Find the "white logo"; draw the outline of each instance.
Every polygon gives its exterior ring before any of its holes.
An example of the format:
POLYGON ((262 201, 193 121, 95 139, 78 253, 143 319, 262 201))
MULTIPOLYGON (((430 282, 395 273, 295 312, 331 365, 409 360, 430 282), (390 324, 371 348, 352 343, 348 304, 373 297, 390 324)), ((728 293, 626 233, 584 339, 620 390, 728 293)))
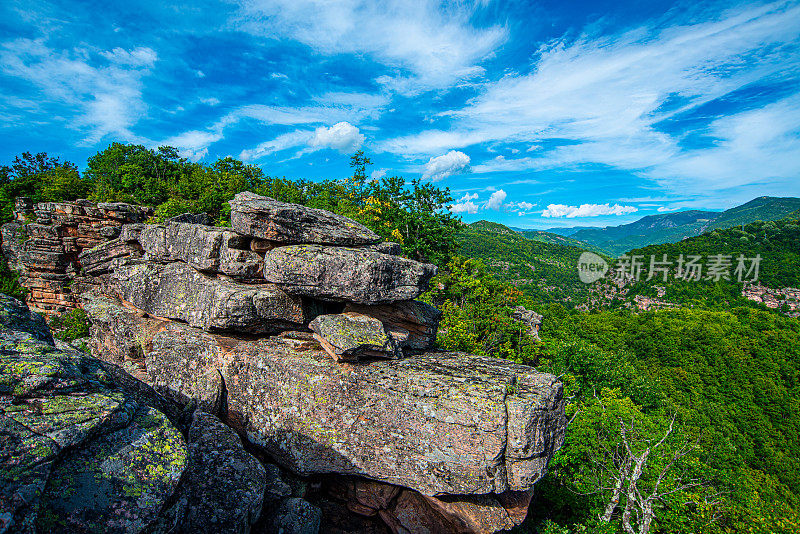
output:
POLYGON ((600 256, 591 252, 583 252, 579 258, 577 267, 580 280, 585 283, 591 283, 597 281, 605 275, 609 269, 608 263, 600 256))

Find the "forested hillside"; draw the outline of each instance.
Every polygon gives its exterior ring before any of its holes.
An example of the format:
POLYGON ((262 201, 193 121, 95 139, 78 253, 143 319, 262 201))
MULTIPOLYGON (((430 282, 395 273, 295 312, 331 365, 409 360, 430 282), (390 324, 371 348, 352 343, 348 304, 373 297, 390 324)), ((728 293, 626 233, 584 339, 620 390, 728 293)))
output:
MULTIPOLYGON (((441 348, 509 359, 553 373, 565 383, 570 423, 565 444, 552 463, 550 473, 538 484, 528 520, 518 531, 539 534, 618 533, 629 527, 640 533, 788 533, 800 530, 800 321, 742 299, 739 281, 644 280, 624 287, 630 295, 655 293, 660 285, 677 308, 643 312, 624 308, 624 298, 606 301, 599 309, 580 311, 597 293, 597 286, 580 283, 576 267, 582 249, 564 244, 534 240, 506 227, 485 221, 466 227, 445 208, 453 201, 447 189, 394 177, 368 181, 369 159, 360 152, 351 157, 352 176, 318 182, 269 177, 260 168, 227 158, 209 164, 193 163, 179 157, 174 149, 115 144, 89 159, 85 171, 46 154, 24 154, 0 172, 0 208, 5 219, 10 218, 15 196, 28 196, 39 202, 87 197, 103 201, 122 200, 154 206, 156 221, 186 212, 208 212, 218 226, 229 223, 229 199, 245 189, 281 200, 327 209, 357 219, 386 239, 402 243, 404 255, 438 264, 439 270, 423 299, 443 310, 437 344, 441 348), (539 341, 514 311, 520 305, 545 315, 539 341)), ((639 256, 720 255, 761 256, 760 281, 773 287, 800 286, 800 223, 795 217, 772 222, 759 222, 711 232, 673 244, 654 245, 629 252, 639 256)), ((0 274, 3 292, 19 295, 21 290, 4 262, 0 274)), ((85 333, 85 316, 58 318, 54 325, 85 333)))

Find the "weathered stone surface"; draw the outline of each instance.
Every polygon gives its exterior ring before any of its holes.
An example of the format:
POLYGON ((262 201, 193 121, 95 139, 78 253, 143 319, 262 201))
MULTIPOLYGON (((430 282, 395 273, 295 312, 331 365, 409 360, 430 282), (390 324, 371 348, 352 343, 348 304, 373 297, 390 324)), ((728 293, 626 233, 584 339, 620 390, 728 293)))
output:
MULTIPOLYGON (((525 518, 533 490, 521 492, 507 492, 500 494, 432 497, 423 495, 413 490, 389 484, 353 477, 333 476, 323 481, 323 492, 332 499, 343 502, 348 511, 364 517, 377 517, 393 532, 418 532, 422 531, 452 534, 471 533, 490 534, 495 532, 509 530, 522 523, 525 518)), ((334 507, 323 506, 323 524, 349 524, 342 511, 334 507)))
POLYGON ((275 459, 298 474, 337 473, 358 475, 414 489, 428 495, 501 493, 527 490, 544 474, 548 460, 562 443, 565 424, 561 384, 553 376, 507 361, 455 353, 428 353, 400 360, 380 360, 352 365, 337 363, 306 335, 250 340, 210 334, 178 323, 155 333, 147 356, 148 374, 177 377, 171 386, 190 399, 197 396, 192 382, 178 383, 182 369, 193 369, 198 373, 218 368, 226 385, 227 423, 246 433, 250 441, 261 446, 275 459))
POLYGON ((291 497, 280 500, 276 507, 268 511, 265 518, 265 531, 283 534, 318 534, 320 525, 321 513, 319 508, 301 498, 291 497))
MULTIPOLYGON (((30 290, 26 300, 33 309, 48 314, 62 313, 79 306, 81 292, 97 285, 89 278, 101 272, 92 272, 77 284, 72 284, 73 279, 84 269, 80 259, 81 253, 117 237, 123 224, 143 221, 153 213, 150 208, 118 203, 95 203, 84 200, 69 202, 34 204, 23 197, 16 205, 15 222, 4 226, 2 231, 4 255, 10 260, 10 267, 19 272, 21 284, 30 290)), ((115 253, 108 249, 99 254, 86 254, 91 270, 100 271, 109 268, 101 260, 115 253)))
POLYGON ((157 519, 164 505, 175 490, 186 463, 186 449, 181 435, 161 413, 149 407, 141 407, 135 411, 129 424, 122 428, 85 444, 59 461, 50 476, 43 494, 36 526, 41 532, 72 531, 106 533, 138 533, 157 519))
POLYGON ((295 204, 285 203, 249 192, 243 192, 236 195, 231 202, 231 225, 239 233, 283 244, 298 244, 305 243, 335 245, 358 245, 379 243, 379 236, 364 226, 350 219, 325 210, 310 208, 295 204))
POLYGON ((186 519, 180 523, 182 530, 187 533, 206 532, 221 534, 246 534, 260 516, 267 482, 264 467, 251 455, 245 451, 238 435, 214 416, 198 410, 194 414, 188 437, 188 463, 185 475, 186 494, 188 502, 186 519))
POLYGON ((118 387, 113 367, 75 351, 59 351, 51 344, 22 335, 14 336, 6 330, 0 332, 0 463, 4 466, 0 473, 0 530, 15 532, 139 532, 154 521, 175 489, 185 464, 186 452, 181 436, 163 414, 144 403, 139 393, 118 387))
POLYGON ((420 301, 407 301, 388 304, 371 306, 349 303, 345 306, 344 313, 353 312, 368 315, 382 321, 386 330, 402 347, 415 351, 432 349, 435 344, 439 321, 441 317, 441 311, 432 306, 420 301))
POLYGON ((85 251, 79 253, 78 260, 82 267, 82 272, 87 275, 96 276, 106 274, 112 270, 112 266, 115 261, 123 258, 134 257, 138 257, 138 249, 119 239, 113 239, 85 251))
POLYGON ((362 248, 364 248, 375 252, 392 255, 400 255, 402 252, 402 247, 400 244, 393 242, 383 242, 373 245, 366 246, 362 248))
POLYGON ((0 293, 0 336, 7 340, 19 340, 30 339, 53 345, 54 341, 50 330, 45 320, 40 314, 30 311, 26 305, 10 296, 0 293))
POLYGON ((253 278, 260 277, 262 257, 250 250, 249 239, 229 230, 197 224, 171 222, 164 225, 149 225, 142 228, 122 229, 126 239, 136 238, 145 252, 148 260, 163 263, 181 261, 189 264, 196 269, 208 272, 219 272, 237 278, 253 278))
POLYGON ((360 357, 373 357, 388 358, 397 357, 402 354, 396 341, 387 334, 381 321, 367 315, 350 312, 342 314, 319 315, 308 325, 315 334, 315 337, 329 354, 338 361, 358 361, 360 357))
POLYGON ((229 330, 256 333, 266 333, 301 327, 309 318, 301 299, 289 296, 272 285, 248 285, 207 276, 197 271, 185 263, 174 263, 163 265, 148 263, 131 263, 117 268, 111 277, 111 283, 121 298, 144 311, 155 316, 180 320, 204 329, 229 330))
POLYGON ((325 300, 348 301, 364 304, 374 304, 413 299, 426 290, 430 279, 436 272, 435 266, 418 262, 402 257, 379 253, 364 249, 341 247, 326 247, 315 245, 292 245, 273 249, 265 254, 263 271, 265 280, 274 283, 290 294, 309 296, 325 300))

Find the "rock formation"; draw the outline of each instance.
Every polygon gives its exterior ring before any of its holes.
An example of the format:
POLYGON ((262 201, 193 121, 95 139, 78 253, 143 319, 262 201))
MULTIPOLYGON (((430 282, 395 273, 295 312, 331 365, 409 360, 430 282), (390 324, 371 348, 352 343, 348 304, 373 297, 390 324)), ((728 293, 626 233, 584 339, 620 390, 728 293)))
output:
POLYGON ((86 285, 93 286, 97 284, 96 276, 109 268, 103 263, 112 258, 128 256, 136 252, 118 243, 106 243, 118 236, 123 224, 143 221, 152 214, 152 209, 121 203, 94 203, 83 200, 72 202, 32 204, 27 198, 18 198, 16 202, 15 221, 4 225, 1 230, 3 251, 11 267, 19 271, 21 284, 30 290, 27 301, 33 309, 47 314, 67 311, 80 305, 79 295, 86 285), (99 253, 81 256, 83 252, 99 245, 106 247, 99 253))
MULTIPOLYGON (((523 521, 535 482, 544 475, 549 459, 562 444, 565 425, 562 387, 555 377, 509 361, 433 350, 440 313, 430 305, 415 300, 425 289, 436 267, 400 257, 396 245, 382 243, 369 229, 338 215, 241 192, 231 203, 233 230, 205 225, 202 218, 186 215, 152 226, 133 220, 77 256, 85 282, 82 302, 92 321, 91 350, 99 369, 114 369, 115 391, 136 391, 138 404, 127 410, 121 437, 172 434, 182 459, 157 471, 164 476, 146 493, 160 513, 144 517, 126 532, 193 529, 205 522, 213 532, 279 532, 493 532, 511 528, 523 521), (262 463, 243 449, 239 436, 262 463)), ((92 463, 99 452, 82 442, 74 449, 77 462, 92 463)), ((51 492, 45 502, 63 516, 72 501, 51 492)), ((126 398, 124 394, 103 410, 118 413, 126 398)), ((4 321, 6 328, 25 321, 24 312, 4 321)), ((50 342, 47 331, 39 331, 37 344, 50 342)), ((15 251, 4 243, 5 254, 13 261, 15 251)))

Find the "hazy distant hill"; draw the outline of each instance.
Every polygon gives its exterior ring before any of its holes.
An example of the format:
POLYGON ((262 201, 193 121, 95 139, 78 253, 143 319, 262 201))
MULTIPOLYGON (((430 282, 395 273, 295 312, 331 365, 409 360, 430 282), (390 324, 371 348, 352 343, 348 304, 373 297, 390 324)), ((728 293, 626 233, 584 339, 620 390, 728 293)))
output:
POLYGON ((551 242, 558 242, 554 235, 566 236, 569 240, 562 243, 585 248, 598 250, 613 255, 619 255, 633 249, 655 244, 672 243, 716 229, 724 229, 751 223, 757 221, 771 221, 783 218, 800 208, 800 198, 790 197, 765 197, 756 198, 742 205, 720 212, 693 210, 647 216, 632 223, 602 228, 589 227, 553 228, 544 231, 520 230, 523 234, 533 239, 551 242))

